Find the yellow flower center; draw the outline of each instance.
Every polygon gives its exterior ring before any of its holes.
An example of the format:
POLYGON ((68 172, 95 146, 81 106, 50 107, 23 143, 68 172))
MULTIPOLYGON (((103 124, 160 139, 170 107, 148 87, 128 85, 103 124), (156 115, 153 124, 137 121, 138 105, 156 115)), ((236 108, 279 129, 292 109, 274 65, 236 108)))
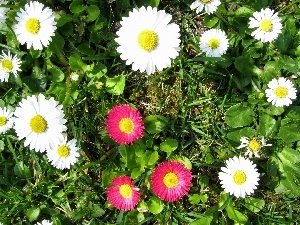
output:
POLYGON ((119 127, 122 132, 128 134, 132 133, 133 129, 134 129, 134 125, 133 121, 129 118, 122 118, 119 123, 119 127))
POLYGON ((174 188, 176 185, 177 187, 177 185, 179 181, 178 177, 175 173, 171 172, 170 172, 166 174, 163 179, 163 182, 167 188, 174 188))
POLYGON ((132 195, 133 190, 132 190, 131 186, 127 184, 124 184, 120 186, 119 192, 122 196, 124 198, 130 198, 132 195))
POLYGON ((200 1, 204 3, 208 3, 212 0, 202 0, 200 1))
POLYGON ((218 39, 216 38, 211 38, 208 44, 211 49, 215 49, 219 47, 220 45, 220 43, 218 39))
POLYGON ((287 88, 280 86, 275 89, 275 94, 277 98, 283 98, 287 96, 288 95, 288 91, 287 88))
POLYGON ((47 123, 45 119, 40 115, 39 114, 31 118, 30 122, 30 126, 32 131, 39 134, 44 132, 47 128, 47 123))
POLYGON ((241 184, 245 183, 246 179, 246 174, 241 170, 239 170, 235 172, 233 176, 233 178, 234 182, 238 185, 243 185, 241 184))
POLYGON ((249 149, 253 152, 255 152, 259 151, 261 147, 261 143, 258 141, 254 139, 250 141, 248 145, 249 149))
POLYGON ((266 32, 270 32, 272 29, 273 25, 271 21, 272 20, 266 19, 265 19, 261 21, 260 26, 261 30, 265 31, 266 32))
POLYGON ((61 158, 67 158, 65 157, 69 156, 70 152, 69 148, 67 146, 63 145, 61 146, 59 146, 57 150, 58 154, 61 158))
POLYGON ((158 41, 158 37, 156 33, 154 31, 150 30, 142 30, 138 36, 138 44, 141 48, 142 49, 149 52, 153 50, 157 45, 158 41))
POLYGON ((7 122, 7 118, 3 116, 0 116, 0 127, 4 126, 4 124, 5 126, 7 122))
POLYGON ((26 28, 29 33, 33 34, 37 34, 40 29, 40 21, 35 18, 31 18, 27 20, 26 24, 26 28))
POLYGON ((8 71, 7 72, 12 70, 13 69, 13 65, 11 61, 6 59, 2 61, 2 68, 4 71, 8 71))

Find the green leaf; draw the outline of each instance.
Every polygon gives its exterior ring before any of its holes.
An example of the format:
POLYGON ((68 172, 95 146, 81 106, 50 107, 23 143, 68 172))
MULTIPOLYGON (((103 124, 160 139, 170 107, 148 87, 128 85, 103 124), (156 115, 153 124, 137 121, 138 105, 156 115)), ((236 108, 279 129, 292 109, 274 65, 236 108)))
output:
POLYGON ((160 2, 160 0, 143 0, 142 3, 143 6, 147 6, 148 5, 154 7, 158 7, 158 6, 160 2))
POLYGON ((205 26, 208 26, 206 27, 211 28, 215 26, 219 21, 218 17, 209 15, 206 15, 203 22, 205 26))
POLYGON ((92 217, 99 217, 105 214, 105 211, 100 207, 102 206, 98 204, 94 204, 93 207, 92 211, 91 212, 92 217))
POLYGON ((164 205, 162 201, 156 197, 151 197, 149 202, 147 204, 148 209, 151 213, 156 214, 157 214, 161 213, 164 207, 164 205))
POLYGON ((59 69, 60 68, 53 65, 51 65, 48 69, 48 71, 52 74, 53 78, 52 77, 52 82, 59 82, 63 81, 65 76, 63 72, 59 69))
POLYGON ((192 169, 192 164, 190 160, 186 157, 185 156, 173 155, 174 156, 170 157, 170 160, 172 160, 183 163, 186 168, 190 170, 192 169))
POLYGON ((23 178, 29 178, 31 177, 31 173, 28 167, 22 162, 18 162, 14 167, 14 172, 18 177, 23 178))
POLYGON ((75 14, 83 12, 85 10, 86 6, 84 5, 82 0, 73 0, 69 7, 71 12, 75 14))
POLYGON ((274 136, 277 129, 276 129, 278 125, 277 121, 271 116, 267 114, 263 114, 260 116, 259 123, 259 132, 261 136, 268 137, 272 137, 274 136))
POLYGON ((122 157, 120 160, 123 162, 125 167, 130 168, 134 168, 138 166, 136 163, 135 156, 135 152, 130 149, 130 148, 123 145, 122 145, 118 147, 119 151, 119 152, 122 157))
POLYGON ((69 59, 69 63, 72 70, 75 71, 79 70, 86 71, 87 69, 87 65, 84 63, 82 61, 80 57, 81 56, 75 55, 71 55, 69 59))
POLYGON ((107 78, 106 81, 105 85, 106 87, 106 91, 114 95, 121 95, 123 93, 125 86, 125 77, 122 75, 112 78, 107 78))
POLYGON ((202 213, 203 218, 198 219, 192 222, 190 225, 207 225, 214 224, 216 223, 212 223, 214 218, 215 218, 219 217, 217 216, 218 212, 218 206, 214 206, 210 208, 203 214, 202 213))
POLYGON ((236 58, 234 64, 236 69, 242 74, 250 77, 253 76, 259 76, 263 73, 262 72, 255 64, 254 66, 254 61, 250 56, 248 57, 244 56, 240 56, 236 58))
POLYGON ((160 144, 160 149, 163 151, 168 153, 172 152, 177 149, 178 145, 178 141, 175 139, 167 138, 169 139, 167 139, 163 142, 160 144))
POLYGON ((40 208, 38 207, 32 207, 34 208, 27 209, 25 210, 25 214, 30 222, 32 222, 36 220, 37 220, 38 217, 40 213, 40 208))
POLYGON ((253 121, 255 114, 251 107, 251 105, 247 103, 239 103, 239 104, 232 106, 226 111, 225 116, 225 120, 226 122, 229 126, 234 128, 246 126, 251 124, 253 121))
POLYGON ((147 162, 147 165, 154 165, 158 160, 159 156, 157 151, 153 151, 147 150, 146 153, 145 158, 147 162))
POLYGON ((95 5, 90 5, 87 9, 86 7, 87 14, 88 12, 88 17, 86 18, 86 22, 91 22, 97 19, 97 18, 100 14, 100 12, 99 8, 95 5))
POLYGON ((256 133, 257 132, 253 129, 249 127, 244 127, 246 128, 239 128, 231 129, 231 130, 229 133, 228 131, 227 138, 231 141, 235 143, 233 144, 240 145, 240 141, 241 137, 253 137, 256 133))
POLYGON ((164 130, 165 128, 168 123, 168 119, 166 117, 158 115, 153 115, 146 117, 144 121, 145 123, 145 129, 148 133, 153 134, 158 133, 164 130))
POLYGON ((229 204, 225 209, 229 218, 233 220, 238 223, 244 224, 246 223, 248 219, 246 215, 245 215, 239 211, 235 209, 235 207, 231 204, 229 204))
POLYGON ((299 124, 298 124, 293 121, 292 121, 288 118, 281 120, 281 126, 279 130, 278 137, 279 137, 285 141, 287 143, 291 143, 300 140, 300 133, 299 124))
POLYGON ((281 115, 284 111, 284 108, 282 107, 277 107, 273 105, 268 106, 266 109, 263 109, 264 112, 270 115, 274 115, 277 116, 281 115))
POLYGON ((251 211, 255 213, 256 213, 263 209, 265 205, 265 201, 262 199, 255 198, 251 197, 247 197, 245 200, 245 207, 249 209, 251 211))
POLYGON ((201 200, 201 198, 199 194, 193 194, 189 196, 189 199, 190 203, 194 205, 199 203, 201 200))

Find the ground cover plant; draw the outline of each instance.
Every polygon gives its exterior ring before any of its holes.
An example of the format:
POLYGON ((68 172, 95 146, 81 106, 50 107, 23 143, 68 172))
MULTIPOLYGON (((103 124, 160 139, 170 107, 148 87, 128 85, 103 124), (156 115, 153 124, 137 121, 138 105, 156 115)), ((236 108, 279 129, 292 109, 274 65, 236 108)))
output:
POLYGON ((299 96, 300 74, 300 15, 299 0, 195 0, 140 0, 72 0, 0 1, 0 224, 188 224, 195 225, 218 224, 297 224, 300 220, 300 136, 299 132, 300 116, 299 96))

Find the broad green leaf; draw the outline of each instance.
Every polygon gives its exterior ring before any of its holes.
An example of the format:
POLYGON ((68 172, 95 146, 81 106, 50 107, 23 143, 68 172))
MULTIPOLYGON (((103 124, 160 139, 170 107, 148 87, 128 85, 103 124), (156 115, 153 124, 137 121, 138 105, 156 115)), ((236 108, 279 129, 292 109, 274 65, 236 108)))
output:
POLYGON ((235 208, 232 204, 229 204, 225 209, 229 218, 233 220, 238 223, 244 224, 246 223, 248 219, 247 216, 236 209, 235 208))
POLYGON ((38 207, 32 207, 34 208, 30 208, 25 210, 25 214, 30 222, 32 222, 36 220, 37 220, 38 217, 40 213, 40 208, 38 207))
POLYGON ((107 169, 103 171, 102 172, 102 185, 105 187, 111 186, 112 185, 111 180, 118 175, 116 174, 118 173, 114 172, 110 171, 112 170, 107 169))
POLYGON ((158 133, 164 130, 165 128, 168 123, 168 119, 166 117, 158 115, 153 115, 146 117, 144 121, 145 123, 145 129, 148 133, 153 134, 158 133))
POLYGON ((201 200, 201 198, 199 194, 193 194, 189 196, 189 202, 194 205, 199 203, 201 200))
POLYGON ((266 109, 263 109, 264 112, 270 115, 274 115, 277 116, 281 115, 284 111, 284 108, 282 107, 277 107, 273 105, 268 106, 266 109))
POLYGON ((259 76, 263 73, 262 72, 254 63, 254 61, 250 56, 248 57, 244 56, 240 56, 236 58, 234 64, 236 69, 244 76, 259 76))
POLYGON ((243 7, 239 7, 235 12, 236 16, 242 17, 246 17, 249 18, 254 13, 253 9, 249 8, 246 6, 241 6, 243 7))
POLYGON ((190 160, 186 157, 184 156, 174 155, 168 159, 183 163, 186 168, 190 170, 192 169, 192 164, 190 160))
POLYGON ((293 120, 294 121, 300 121, 300 106, 289 106, 287 109, 285 114, 287 118, 289 118, 293 120))
POLYGON ((215 16, 208 15, 207 14, 204 18, 203 22, 205 26, 209 27, 207 28, 211 28, 213 27, 219 22, 219 18, 215 16))
POLYGON ((56 26, 59 27, 61 27, 67 23, 71 21, 72 21, 72 16, 68 14, 64 14, 66 13, 64 11, 60 11, 56 13, 57 22, 56 26))
POLYGON ((265 205, 265 201, 262 199, 255 198, 251 197, 247 197, 245 200, 245 207, 249 209, 251 211, 255 213, 260 212, 258 211, 262 210, 265 205))
POLYGON ((94 203, 93 208, 91 212, 91 216, 94 217, 99 217, 105 214, 105 211, 102 209, 100 204, 95 204, 94 203))
POLYGON ((214 218, 217 218, 218 210, 218 206, 216 206, 209 208, 203 215, 202 213, 203 217, 203 218, 198 219, 192 222, 190 225, 207 225, 214 224, 216 223, 212 223, 214 218))
POLYGON ((14 167, 14 172, 18 177, 23 178, 29 178, 31 177, 31 173, 28 167, 22 162, 18 162, 14 167))
POLYGON ((175 139, 167 138, 169 139, 167 139, 163 142, 160 144, 160 149, 163 151, 168 153, 172 152, 177 149, 178 145, 178 141, 175 139))
POLYGON ((52 66, 48 68, 48 71, 52 74, 53 78, 52 77, 52 82, 59 82, 63 81, 65 76, 63 72, 60 69, 60 68, 53 65, 52 66))
POLYGON ((290 45, 291 46, 293 38, 291 34, 290 35, 289 31, 285 31, 279 35, 276 40, 275 43, 279 51, 283 54, 287 53, 289 49, 290 45))
POLYGON ((87 14, 88 12, 88 17, 86 18, 86 22, 91 22, 97 19, 97 18, 100 14, 100 12, 99 8, 95 5, 90 5, 90 6, 86 8, 87 14))
POLYGON ((158 6, 160 2, 160 0, 143 0, 142 3, 143 6, 145 6, 149 5, 153 7, 158 7, 158 6))
POLYGON ((130 2, 129 0, 116 0, 116 4, 118 8, 121 8, 126 9, 131 7, 130 2))
POLYGON ((149 202, 147 204, 148 209, 151 213, 156 214, 157 214, 161 213, 164 207, 164 205, 162 201, 156 197, 151 197, 149 202))
POLYGON ((282 68, 282 67, 278 62, 272 61, 268 61, 265 65, 264 67, 262 76, 260 77, 262 81, 266 82, 267 83, 271 81, 282 68))
POLYGON ((131 149, 125 146, 119 146, 119 152, 121 156, 122 156, 120 160, 123 162, 125 167, 133 169, 133 168, 137 167, 137 165, 135 159, 135 152, 133 151, 131 151, 131 149))
POLYGON ((241 127, 245 126, 250 125, 253 121, 255 114, 251 107, 251 105, 247 103, 239 103, 239 104, 232 106, 226 111, 225 116, 225 120, 228 125, 233 128, 241 127))
POLYGON ((125 86, 125 77, 122 75, 112 78, 107 78, 106 81, 105 85, 106 87, 106 91, 114 95, 121 95, 123 93, 125 86))
POLYGON ((260 116, 259 123, 259 132, 261 136, 268 137, 272 137, 274 136, 277 129, 276 129, 278 125, 277 121, 271 116, 267 114, 263 114, 260 116))
POLYGON ((84 63, 82 61, 80 57, 81 56, 75 55, 71 55, 69 59, 69 63, 72 70, 75 71, 79 70, 86 71, 87 69, 87 65, 84 63))
POLYGON ((158 160, 159 156, 157 151, 155 151, 147 150, 145 155, 145 159, 146 159, 148 165, 154 165, 158 160))
POLYGON ((70 11, 75 14, 79 13, 85 10, 86 6, 84 5, 82 0, 73 0, 71 4, 70 5, 70 11))
POLYGON ((285 141, 287 143, 291 143, 300 140, 300 133, 299 124, 295 123, 288 118, 281 120, 281 126, 279 130, 278 137, 279 137, 285 141))
POLYGON ((139 176, 145 172, 146 171, 142 168, 134 168, 131 173, 131 178, 135 179, 139 177, 139 176))
POLYGON ((256 132, 253 128, 247 127, 243 127, 245 128, 235 128, 230 130, 232 131, 228 132, 227 137, 229 140, 234 142, 234 144, 239 145, 240 145, 240 141, 241 137, 253 137, 256 133, 256 132))

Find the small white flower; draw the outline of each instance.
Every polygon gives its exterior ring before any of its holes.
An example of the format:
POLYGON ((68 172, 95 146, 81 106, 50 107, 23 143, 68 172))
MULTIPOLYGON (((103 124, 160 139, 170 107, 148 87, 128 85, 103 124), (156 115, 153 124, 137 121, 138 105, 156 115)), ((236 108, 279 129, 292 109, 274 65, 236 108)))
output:
POLYGON ((64 113, 60 104, 51 97, 48 101, 43 94, 39 94, 38 97, 34 96, 29 96, 25 99, 21 99, 23 100, 19 103, 20 106, 16 108, 14 113, 15 117, 15 124, 14 128, 17 134, 19 140, 25 139, 24 146, 29 146, 30 149, 34 149, 38 152, 43 152, 46 150, 52 149, 60 143, 63 138, 63 133, 67 129, 65 125, 66 121, 64 118, 64 113))
POLYGON ((200 47, 201 51, 205 52, 207 57, 220 57, 225 53, 228 48, 229 45, 227 37, 224 31, 217 29, 212 29, 204 32, 200 38, 200 47))
POLYGON ((129 17, 123 17, 121 23, 122 26, 117 33, 118 37, 114 40, 120 45, 117 50, 121 55, 121 59, 126 61, 126 65, 132 64, 132 69, 135 71, 139 70, 142 72, 146 71, 148 75, 154 73, 156 68, 160 71, 167 67, 171 67, 171 59, 175 59, 178 55, 180 40, 179 26, 173 23, 168 23, 173 19, 171 15, 162 10, 157 11, 157 8, 153 8, 149 6, 147 8, 143 7, 139 9, 134 9, 129 13, 129 17))
POLYGON ((2 133, 6 133, 6 131, 13 127, 14 121, 13 112, 8 109, 4 107, 5 108, 0 108, 0 134, 2 133))
MULTIPOLYGON (((5 23, 6 18, 7 18, 6 14, 9 10, 8 8, 4 7, 0 7, 0 24, 3 23, 5 23)), ((0 5, 6 5, 7 3, 8 2, 4 0, 0 0, 0 5)))
POLYGON ((72 81, 74 82, 78 81, 79 77, 79 74, 72 72, 70 75, 71 82, 72 81))
POLYGON ((56 22, 54 21, 54 17, 51 9, 47 7, 44 8, 43 4, 36 1, 31 1, 25 5, 25 10, 21 8, 21 11, 17 13, 16 19, 18 22, 13 28, 19 42, 23 44, 27 43, 28 50, 32 45, 34 50, 42 50, 43 46, 47 47, 52 39, 51 37, 55 35, 56 26, 56 22))
POLYGON ((18 71, 21 71, 20 67, 21 61, 16 55, 12 56, 8 50, 8 54, 5 54, 2 50, 2 55, 0 55, 0 82, 7 82, 9 77, 9 73, 13 73, 16 78, 18 71))
POLYGON ((240 142, 241 140, 241 145, 236 149, 247 148, 247 152, 245 153, 246 157, 248 155, 250 158, 254 156, 256 157, 260 157, 259 153, 262 148, 266 146, 272 146, 272 144, 266 144, 266 141, 264 137, 260 138, 262 139, 256 138, 252 138, 251 140, 247 137, 241 137, 240 142))
POLYGON ((196 0, 196 1, 192 3, 190 7, 192 10, 196 9, 196 13, 200 13, 203 9, 204 8, 207 13, 210 14, 214 13, 217 9, 218 6, 222 4, 221 3, 220 0, 196 0))
POLYGON ((278 79, 274 78, 267 84, 268 88, 265 91, 268 103, 269 102, 270 102, 277 107, 289 106, 293 102, 290 100, 294 99, 293 100, 297 98, 296 93, 298 92, 297 91, 292 82, 285 78, 281 77, 278 79))
POLYGON ((262 41, 260 42, 270 42, 276 39, 281 32, 282 26, 281 22, 281 18, 279 17, 277 11, 276 13, 272 10, 268 8, 264 9, 263 9, 259 12, 254 12, 253 17, 250 18, 249 27, 250 28, 258 28, 251 33, 251 34, 255 39, 260 40, 262 41))
POLYGON ((219 178, 221 182, 222 187, 226 193, 232 194, 238 198, 240 197, 244 198, 247 195, 254 193, 254 190, 257 189, 259 178, 259 174, 257 171, 256 165, 252 163, 249 159, 246 159, 241 156, 237 157, 234 157, 225 161, 226 167, 221 167, 221 172, 219 172, 219 178))
POLYGON ((44 221, 38 222, 34 225, 52 225, 53 223, 47 220, 42 220, 44 221))
POLYGON ((73 139, 67 142, 67 138, 65 134, 64 140, 61 142, 55 147, 54 148, 47 151, 47 156, 50 163, 55 167, 62 170, 65 169, 69 169, 71 165, 73 165, 77 162, 79 155, 79 149, 76 145, 77 140, 73 139))

